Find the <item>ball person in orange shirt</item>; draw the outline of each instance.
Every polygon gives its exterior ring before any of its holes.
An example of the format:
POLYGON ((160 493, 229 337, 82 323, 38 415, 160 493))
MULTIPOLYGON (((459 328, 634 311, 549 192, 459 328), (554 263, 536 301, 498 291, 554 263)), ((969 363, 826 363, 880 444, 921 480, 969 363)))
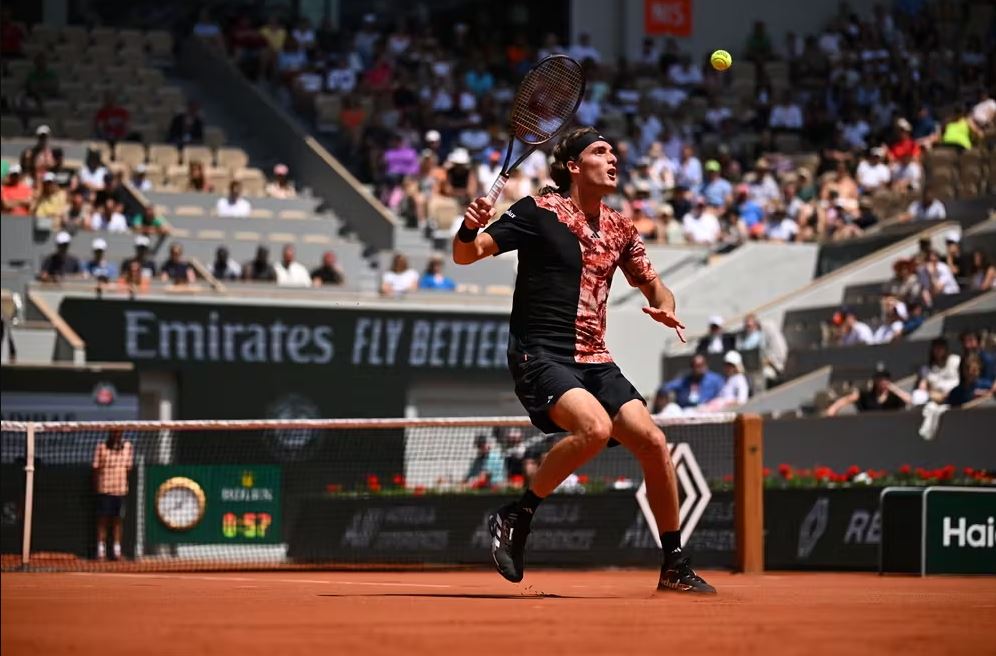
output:
POLYGON ((107 556, 106 541, 108 524, 112 526, 113 538, 112 559, 119 560, 122 556, 121 544, 122 536, 122 521, 125 514, 125 501, 128 491, 128 475, 133 465, 133 447, 131 442, 124 440, 122 430, 112 430, 105 441, 97 446, 94 453, 93 466, 96 497, 97 532, 97 559, 103 561, 107 556))

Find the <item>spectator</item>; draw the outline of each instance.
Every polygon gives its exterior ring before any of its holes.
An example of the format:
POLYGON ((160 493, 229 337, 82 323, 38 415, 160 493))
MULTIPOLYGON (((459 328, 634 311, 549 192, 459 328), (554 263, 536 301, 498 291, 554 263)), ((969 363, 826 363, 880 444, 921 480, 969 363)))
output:
POLYGON ((757 350, 761 349, 764 343, 764 335, 760 323, 755 315, 752 313, 745 316, 742 330, 736 337, 736 350, 743 351, 757 350))
POLYGON ((219 199, 216 205, 216 214, 220 217, 229 217, 242 218, 250 216, 252 209, 251 205, 248 200, 242 197, 241 192, 242 187, 240 182, 234 180, 229 183, 229 191, 228 195, 219 199))
POLYGON ((106 440, 98 445, 94 454, 92 466, 94 474, 93 480, 96 494, 97 536, 97 559, 103 561, 107 556, 106 543, 108 523, 111 525, 113 540, 112 560, 122 559, 122 520, 125 515, 125 503, 128 492, 128 476, 133 466, 133 450, 132 443, 124 439, 122 429, 111 429, 106 440))
POLYGON ((188 144, 198 144, 203 143, 204 135, 204 124, 198 101, 190 100, 185 111, 177 114, 171 120, 167 136, 167 141, 181 147, 188 144))
POLYGON ((419 275, 416 270, 410 267, 406 257, 400 253, 396 253, 393 257, 390 270, 383 273, 380 292, 384 296, 401 296, 407 292, 416 290, 419 282, 419 275))
POLYGON ((85 265, 83 273, 85 277, 95 279, 100 283, 107 283, 112 280, 116 280, 118 276, 117 267, 106 258, 107 242, 102 238, 98 237, 93 240, 92 245, 93 256, 85 265))
POLYGON ((68 207, 66 193, 58 186, 55 174, 49 171, 43 175, 41 188, 35 199, 30 213, 37 217, 52 219, 57 229, 61 229, 68 207))
POLYGON ((979 358, 981 365, 981 369, 980 378, 987 384, 992 384, 996 379, 996 357, 988 351, 981 348, 981 339, 979 333, 975 331, 969 330, 961 333, 959 337, 962 348, 962 352, 961 357, 963 361, 970 356, 974 355, 979 358))
POLYGON ((664 384, 658 390, 654 406, 655 413, 663 409, 665 401, 669 394, 674 394, 674 401, 682 408, 693 408, 711 401, 718 396, 725 382, 722 376, 709 370, 707 364, 705 356, 701 354, 697 354, 692 357, 691 364, 691 371, 664 384))
POLYGON ((477 454, 472 462, 465 479, 465 483, 472 489, 485 489, 504 485, 506 481, 506 473, 504 460, 500 452, 492 442, 491 438, 484 434, 476 436, 473 444, 477 450, 477 454))
POLYGON ((870 149, 868 157, 859 162, 856 172, 857 182, 862 193, 871 193, 881 189, 888 188, 891 178, 891 172, 889 168, 882 160, 885 151, 880 146, 870 149))
POLYGON ((131 182, 134 187, 142 192, 152 191, 153 187, 152 181, 147 178, 147 166, 143 163, 139 163, 135 168, 133 172, 131 182))
POLYGON ((714 160, 708 160, 705 165, 705 169, 707 178, 701 189, 701 195, 709 206, 716 207, 723 207, 732 202, 732 196, 733 188, 729 181, 728 181, 721 176, 721 167, 718 161, 714 160))
POLYGON ((329 93, 345 95, 351 94, 355 89, 357 82, 356 72, 350 65, 348 58, 343 56, 337 59, 337 67, 330 70, 327 75, 326 82, 326 89, 329 93))
POLYGON ((701 338, 696 348, 696 353, 705 354, 721 354, 731 350, 735 347, 735 336, 731 334, 727 334, 723 332, 724 319, 718 315, 714 315, 708 318, 708 334, 701 338))
POLYGON ((802 110, 800 106, 793 98, 791 90, 785 90, 782 95, 779 104, 774 105, 769 116, 768 125, 772 130, 781 130, 793 132, 799 132, 803 127, 804 123, 802 110))
POLYGON ((699 407, 708 412, 717 412, 730 410, 745 405, 750 395, 748 382, 744 372, 742 356, 736 350, 730 350, 724 357, 723 374, 725 378, 724 384, 716 398, 709 402, 699 407))
POLYGON ((595 47, 591 45, 591 36, 587 32, 578 34, 578 43, 571 46, 568 51, 569 55, 578 62, 584 63, 587 59, 597 64, 601 63, 601 54, 595 47))
POLYGON ((773 242, 790 242, 795 241, 799 231, 799 227, 797 223, 788 216, 784 205, 780 200, 776 200, 769 203, 769 207, 764 225, 764 234, 767 240, 773 242))
POLYGON ((18 164, 14 164, 9 167, 7 175, 0 190, 0 198, 3 213, 24 216, 29 216, 32 205, 33 191, 31 187, 24 179, 22 175, 22 167, 18 164))
POLYGON ((131 298, 139 293, 143 293, 149 290, 151 278, 146 275, 147 271, 139 261, 134 259, 126 260, 127 268, 123 267, 118 281, 118 285, 121 290, 127 292, 131 298))
POLYGON ((195 192, 214 193, 214 185, 208 181, 203 163, 197 160, 189 161, 186 187, 186 191, 195 192))
POLYGON ((130 112, 124 107, 117 103, 114 92, 109 91, 104 94, 104 102, 94 117, 94 132, 98 138, 114 143, 135 136, 131 132, 131 119, 130 112))
POLYGON ((682 222, 687 241, 696 244, 712 245, 718 240, 721 232, 721 227, 718 219, 712 208, 706 208, 704 200, 697 199, 690 212, 685 215, 682 222))
POLYGON ((684 145, 681 151, 681 157, 675 179, 676 184, 691 189, 696 189, 701 186, 703 179, 703 175, 701 162, 695 155, 695 151, 693 145, 684 145))
POLYGON ((898 135, 896 139, 888 149, 889 158, 894 162, 897 162, 905 160, 918 162, 921 156, 921 148, 920 144, 912 135, 913 127, 907 119, 903 118, 899 118, 896 122, 896 128, 898 135))
POLYGON ((920 191, 923 187, 924 175, 924 171, 922 165, 909 154, 904 154, 892 168, 892 186, 893 190, 903 193, 920 191))
POLYGON ((68 206, 63 223, 63 229, 71 234, 75 234, 81 229, 86 229, 90 217, 92 213, 91 208, 87 202, 82 189, 78 188, 70 193, 68 206))
POLYGON ((956 294, 961 290, 950 269, 940 258, 939 254, 932 249, 928 255, 927 262, 920 267, 919 272, 921 285, 927 294, 932 298, 939 295, 956 294))
POLYGON ((928 363, 920 369, 917 385, 917 391, 923 392, 924 402, 929 399, 939 403, 945 399, 951 390, 958 385, 959 379, 960 356, 951 352, 947 341, 943 336, 931 340, 928 355, 928 363))
MULTIPOLYGON (((54 166, 55 162, 54 150, 50 144, 51 128, 47 125, 41 125, 36 128, 35 132, 37 140, 35 146, 30 149, 30 166, 31 182, 36 185, 40 184, 42 176, 54 166)), ((24 174, 28 174, 27 169, 24 174)))
POLYGON ((264 246, 260 245, 257 249, 254 259, 245 264, 242 268, 242 274, 243 280, 258 282, 275 282, 277 279, 274 266, 269 261, 269 250, 264 246))
POLYGON ((312 284, 312 279, 307 270, 301 263, 296 261, 295 256, 295 249, 293 245, 287 243, 282 250, 282 261, 278 263, 273 267, 276 275, 276 281, 279 286, 292 287, 310 287, 312 284))
POLYGON ((58 233, 55 238, 56 248, 55 252, 46 257, 41 266, 38 279, 44 282, 58 282, 67 277, 79 275, 83 271, 77 258, 68 252, 69 247, 72 237, 65 231, 58 233))
POLYGON ((991 90, 984 87, 979 91, 978 101, 973 107, 970 113, 970 119, 980 133, 987 133, 996 123, 996 101, 991 90))
POLYGON ((858 319, 853 309, 845 308, 836 314, 834 318, 834 324, 840 326, 841 331, 839 341, 840 346, 865 345, 874 344, 874 337, 871 328, 865 323, 858 319))
POLYGON ((219 246, 216 250, 216 254, 211 270, 212 274, 217 280, 228 281, 238 280, 242 278, 242 267, 235 260, 231 258, 227 247, 223 246, 219 246))
POLYGON ((79 170, 79 180, 81 185, 88 195, 103 190, 105 185, 105 179, 108 173, 108 169, 101 163, 101 152, 93 147, 87 150, 84 162, 84 166, 79 170))
POLYGON ((948 405, 957 408, 977 399, 993 395, 996 390, 991 380, 982 379, 982 362, 978 355, 971 354, 964 357, 960 365, 958 385, 952 389, 945 400, 948 405))
POLYGON ((102 205, 97 205, 96 210, 91 216, 89 225, 89 229, 96 231, 100 231, 105 230, 112 233, 121 233, 129 231, 129 226, 125 217, 121 212, 117 211, 117 204, 112 198, 107 197, 102 205))
POLYGON ((973 145, 973 134, 979 139, 983 136, 971 120, 968 111, 954 111, 945 124, 938 145, 962 151, 972 150, 973 145))
POLYGON ((903 336, 908 335, 916 331, 923 323, 927 319, 924 315, 924 304, 919 301, 914 301, 908 305, 908 310, 909 316, 903 324, 903 336))
POLYGON ((901 300, 909 306, 916 302, 925 301, 923 287, 916 272, 916 265, 914 260, 901 258, 893 263, 894 276, 886 285, 887 292, 901 300))
POLYGON ((656 221, 645 212, 649 201, 638 199, 631 202, 632 214, 631 219, 634 226, 641 237, 646 241, 663 241, 663 236, 660 232, 660 227, 656 221))
POLYGON ((982 250, 976 249, 970 255, 970 263, 966 271, 967 284, 968 288, 974 291, 984 291, 996 289, 996 267, 990 262, 988 257, 982 250))
POLYGON ((746 42, 745 53, 745 57, 747 60, 762 64, 771 59, 774 55, 774 51, 771 40, 766 30, 766 26, 765 22, 759 20, 754 23, 753 29, 746 42))
POLYGON ((9 6, 4 6, 0 11, 0 54, 5 59, 16 59, 23 56, 23 44, 26 36, 23 28, 19 23, 14 21, 12 11, 9 6))
POLYGON ((419 281, 418 288, 424 290, 456 291, 456 283, 449 277, 443 274, 443 258, 438 255, 433 255, 427 262, 426 269, 419 281))
POLYGON ((162 265, 160 269, 160 279, 164 282, 171 282, 175 285, 182 285, 193 284, 196 279, 194 269, 187 260, 183 258, 183 252, 181 244, 175 242, 171 244, 168 258, 162 265))
POLYGON ((658 228, 658 234, 663 237, 665 243, 673 245, 681 245, 686 243, 684 228, 681 222, 676 220, 674 207, 669 203, 662 203, 659 209, 659 219, 661 224, 658 228))
POLYGON ((264 39, 266 46, 261 56, 261 61, 263 72, 269 76, 272 74, 278 55, 284 48, 285 42, 287 39, 287 32, 280 20, 276 14, 270 16, 268 22, 259 29, 259 33, 264 39))
POLYGON ((124 172, 122 171, 115 173, 108 172, 105 176, 103 189, 97 191, 92 195, 92 199, 94 206, 99 207, 103 205, 109 200, 113 202, 115 211, 123 213, 125 205, 131 202, 131 198, 129 192, 125 189, 123 181, 124 172))
POLYGON ((908 394, 894 384, 888 371, 880 369, 874 373, 870 387, 862 390, 856 388, 849 393, 839 398, 826 409, 826 416, 835 416, 843 409, 855 404, 860 412, 870 411, 903 410, 910 404, 911 400, 908 394))
POLYGON ((345 280, 345 276, 342 268, 338 265, 335 253, 331 251, 327 251, 323 254, 321 266, 315 269, 311 273, 312 286, 319 287, 329 285, 338 286, 344 284, 345 280))
POLYGON ((48 168, 48 171, 54 174, 57 185, 68 192, 74 191, 78 186, 79 182, 76 174, 76 170, 66 166, 63 149, 59 147, 51 148, 52 158, 52 166, 48 168))
MULTIPOLYGON (((199 38, 219 51, 225 50, 226 48, 221 29, 218 25, 211 17, 209 8, 201 8, 197 21, 194 26, 192 31, 193 35, 199 38)), ((171 137, 170 141, 174 141, 171 137)))
POLYGON ((946 218, 946 209, 943 203, 938 199, 934 197, 933 193, 930 189, 925 187, 922 192, 921 199, 913 201, 908 207, 905 213, 900 215, 900 221, 905 221, 942 220, 946 218))
POLYGON ((148 236, 141 234, 135 237, 134 244, 135 252, 134 256, 125 259, 122 263, 120 269, 122 277, 127 278, 129 283, 136 283, 141 281, 135 278, 135 267, 137 262, 137 272, 141 280, 150 280, 156 276, 157 268, 149 253, 150 241, 148 236))
POLYGON ((169 234, 169 229, 164 217, 159 214, 153 204, 147 203, 141 207, 140 211, 132 218, 131 225, 133 231, 148 235, 169 234))
POLYGON ((880 324, 873 334, 873 344, 886 344, 901 338, 903 334, 904 323, 908 317, 906 306, 894 296, 886 294, 882 299, 882 316, 880 324))
POLYGON ((274 176, 274 180, 268 183, 265 188, 266 195, 273 198, 283 199, 287 199, 296 197, 296 191, 293 183, 288 180, 289 168, 284 164, 276 164, 273 170, 274 176))

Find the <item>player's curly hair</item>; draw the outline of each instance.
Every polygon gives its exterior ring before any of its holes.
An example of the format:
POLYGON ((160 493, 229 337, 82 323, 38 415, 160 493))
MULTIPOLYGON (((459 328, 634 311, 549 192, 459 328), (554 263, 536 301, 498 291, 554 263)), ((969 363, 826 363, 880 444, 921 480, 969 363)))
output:
POLYGON ((577 141, 586 135, 597 132, 593 127, 581 127, 568 132, 553 149, 553 161, 550 167, 550 176, 556 186, 545 186, 539 190, 539 196, 554 193, 565 195, 571 191, 571 176, 565 165, 571 158, 571 154, 577 141))

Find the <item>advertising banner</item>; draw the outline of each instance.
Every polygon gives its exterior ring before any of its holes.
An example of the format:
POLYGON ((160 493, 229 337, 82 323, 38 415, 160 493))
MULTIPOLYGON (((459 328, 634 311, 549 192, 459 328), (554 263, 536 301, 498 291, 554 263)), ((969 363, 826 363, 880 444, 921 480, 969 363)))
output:
POLYGON ((644 26, 645 34, 649 36, 670 36, 687 37, 692 35, 692 0, 644 0, 644 26))
POLYGON ((5 366, 0 384, 0 414, 5 421, 98 421, 133 420, 138 418, 138 385, 136 372, 83 367, 79 368, 41 368, 5 366))
POLYGON ((932 487, 925 490, 923 496, 925 524, 923 528, 923 573, 964 574, 996 574, 996 488, 958 488, 932 487))

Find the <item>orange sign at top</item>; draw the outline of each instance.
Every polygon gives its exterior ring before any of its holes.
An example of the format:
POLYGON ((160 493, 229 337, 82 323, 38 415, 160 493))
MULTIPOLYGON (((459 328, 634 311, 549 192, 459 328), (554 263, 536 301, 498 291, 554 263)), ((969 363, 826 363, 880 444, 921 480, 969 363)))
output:
POLYGON ((665 35, 686 37, 691 35, 692 29, 692 0, 644 0, 644 12, 645 34, 649 36, 658 36, 665 35))

